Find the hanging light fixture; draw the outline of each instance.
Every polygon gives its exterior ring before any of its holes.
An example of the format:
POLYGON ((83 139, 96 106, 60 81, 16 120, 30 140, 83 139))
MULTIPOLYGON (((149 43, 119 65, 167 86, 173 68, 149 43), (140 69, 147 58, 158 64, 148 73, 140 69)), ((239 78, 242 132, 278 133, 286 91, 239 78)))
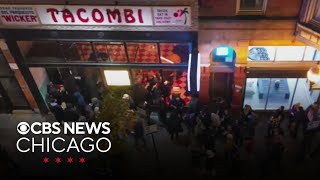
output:
POLYGON ((319 66, 315 66, 313 67, 312 67, 308 70, 307 75, 308 80, 312 82, 312 83, 319 84, 320 82, 320 70, 319 66))

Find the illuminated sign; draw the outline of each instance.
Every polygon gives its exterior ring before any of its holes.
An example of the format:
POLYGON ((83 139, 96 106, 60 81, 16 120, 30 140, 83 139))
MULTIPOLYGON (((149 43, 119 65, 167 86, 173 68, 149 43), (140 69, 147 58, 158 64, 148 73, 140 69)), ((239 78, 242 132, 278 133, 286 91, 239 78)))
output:
POLYGON ((0 16, 1 22, 5 25, 40 25, 38 24, 47 25, 85 25, 108 26, 191 26, 191 11, 190 7, 181 7, 177 6, 173 7, 153 7, 141 6, 143 7, 135 6, 92 6, 66 5, 68 6, 60 5, 0 5, 0 16))

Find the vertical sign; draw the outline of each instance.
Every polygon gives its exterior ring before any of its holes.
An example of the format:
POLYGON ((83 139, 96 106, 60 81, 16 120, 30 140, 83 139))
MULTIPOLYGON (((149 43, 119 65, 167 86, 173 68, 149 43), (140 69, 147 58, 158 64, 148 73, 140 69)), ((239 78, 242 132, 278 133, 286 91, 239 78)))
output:
POLYGON ((17 6, 7 5, 0 5, 0 18, 3 25, 35 25, 39 24, 39 21, 36 12, 32 6, 33 5, 21 5, 17 6))

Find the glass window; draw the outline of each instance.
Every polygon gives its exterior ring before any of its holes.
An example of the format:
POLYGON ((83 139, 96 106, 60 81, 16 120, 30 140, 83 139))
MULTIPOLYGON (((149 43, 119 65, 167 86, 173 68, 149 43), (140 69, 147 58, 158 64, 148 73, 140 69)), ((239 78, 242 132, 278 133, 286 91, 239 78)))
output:
POLYGON ((94 56, 94 52, 90 43, 88 42, 61 42, 60 45, 64 55, 67 61, 96 61, 95 57, 94 56))
POLYGON ((281 106, 284 106, 286 110, 290 109, 293 104, 300 103, 305 108, 306 108, 317 100, 320 94, 320 90, 309 90, 309 81, 305 78, 247 78, 246 83, 245 97, 243 105, 247 104, 251 105, 253 109, 260 110, 273 110, 277 109, 281 106))
POLYGON ((65 62, 65 60, 63 54, 61 50, 60 44, 55 41, 34 41, 31 43, 27 45, 30 47, 20 46, 21 53, 22 52, 24 52, 26 57, 27 61, 31 62, 65 62))
POLYGON ((297 78, 272 78, 271 81, 269 88, 268 98, 267 101, 267 105, 266 109, 269 110, 277 109, 281 106, 283 106, 286 108, 284 109, 289 109, 290 107, 293 96, 295 85, 296 87, 297 78))
POLYGON ((272 46, 249 46, 248 56, 248 60, 251 61, 273 61, 275 57, 276 49, 276 47, 272 46))
POLYGON ((277 48, 275 60, 278 61, 302 61, 305 49, 305 46, 278 46, 277 48))
POLYGON ((158 51, 157 44, 155 43, 127 43, 127 49, 130 63, 159 63, 158 51))
POLYGON ((103 62, 107 62, 126 63, 127 61, 127 60, 124 43, 122 42, 95 42, 94 45, 97 57, 97 60, 103 62))
POLYGON ((264 0, 240 0, 240 11, 262 11, 263 9, 264 4, 264 0))
POLYGON ((177 64, 182 63, 188 63, 190 51, 190 44, 188 43, 160 43, 160 53, 161 63, 177 64))
POLYGON ((305 58, 302 60, 306 61, 313 61, 315 57, 316 51, 316 49, 315 48, 310 46, 306 46, 304 57, 305 58))
POLYGON ((270 82, 270 78, 263 79, 261 78, 247 78, 246 82, 245 97, 244 101, 244 105, 247 104, 251 105, 255 110, 264 110, 266 104, 269 86, 270 82))
POLYGON ((319 95, 320 91, 318 90, 311 90, 310 92, 310 88, 309 84, 310 82, 306 79, 308 78, 299 78, 297 85, 297 87, 293 100, 293 104, 297 103, 299 102, 304 108, 305 109, 311 104, 318 100, 317 99, 319 95))
POLYGON ((318 49, 315 54, 314 60, 316 61, 320 61, 320 51, 318 49))

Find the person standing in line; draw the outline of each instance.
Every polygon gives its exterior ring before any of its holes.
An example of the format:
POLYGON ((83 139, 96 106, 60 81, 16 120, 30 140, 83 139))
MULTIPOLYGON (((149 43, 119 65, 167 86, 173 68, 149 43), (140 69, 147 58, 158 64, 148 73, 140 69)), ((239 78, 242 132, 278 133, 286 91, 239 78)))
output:
POLYGON ((144 130, 143 121, 140 119, 138 119, 135 124, 134 129, 135 145, 137 146, 139 145, 139 141, 142 141, 144 146, 146 146, 145 134, 144 130))

